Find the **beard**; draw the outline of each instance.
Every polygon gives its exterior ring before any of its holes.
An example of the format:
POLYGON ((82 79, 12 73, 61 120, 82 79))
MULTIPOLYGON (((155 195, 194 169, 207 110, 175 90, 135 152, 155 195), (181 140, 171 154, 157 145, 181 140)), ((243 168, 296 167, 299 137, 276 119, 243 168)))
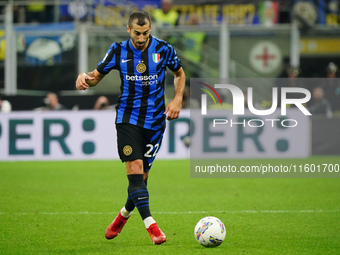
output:
POLYGON ((138 50, 142 50, 145 46, 149 39, 148 37, 144 42, 141 42, 135 41, 134 44, 138 50))

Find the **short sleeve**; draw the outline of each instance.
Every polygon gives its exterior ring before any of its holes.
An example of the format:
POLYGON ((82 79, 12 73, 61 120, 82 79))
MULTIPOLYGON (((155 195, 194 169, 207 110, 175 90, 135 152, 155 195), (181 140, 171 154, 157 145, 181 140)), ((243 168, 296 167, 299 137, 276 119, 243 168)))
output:
POLYGON ((178 57, 176 52, 173 47, 169 44, 168 45, 168 51, 167 66, 171 71, 175 72, 179 70, 182 66, 180 59, 178 57))
POLYGON ((108 50, 102 61, 99 62, 97 66, 97 69, 99 73, 104 74, 108 74, 112 69, 116 69, 116 62, 115 58, 117 46, 116 43, 113 43, 108 50))

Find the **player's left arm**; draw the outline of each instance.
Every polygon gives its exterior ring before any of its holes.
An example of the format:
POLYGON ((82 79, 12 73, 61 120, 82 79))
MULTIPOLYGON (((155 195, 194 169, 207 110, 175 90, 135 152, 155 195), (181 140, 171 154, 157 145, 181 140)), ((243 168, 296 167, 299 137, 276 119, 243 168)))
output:
POLYGON ((179 116, 181 110, 183 95, 184 90, 185 86, 185 74, 183 68, 181 67, 180 69, 175 72, 173 72, 174 76, 174 80, 175 92, 174 98, 171 100, 166 109, 164 113, 165 114, 167 114, 167 119, 170 120, 177 119, 179 116))

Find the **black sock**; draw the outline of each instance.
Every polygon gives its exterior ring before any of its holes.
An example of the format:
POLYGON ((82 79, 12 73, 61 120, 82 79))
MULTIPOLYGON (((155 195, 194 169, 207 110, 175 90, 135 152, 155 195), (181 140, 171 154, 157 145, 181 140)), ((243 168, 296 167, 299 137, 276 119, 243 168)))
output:
MULTIPOLYGON (((148 217, 151 216, 149 205, 149 194, 145 183, 143 180, 143 174, 137 174, 135 175, 128 175, 129 185, 128 191, 129 193, 129 197, 127 202, 128 202, 130 197, 130 199, 134 204, 137 208, 143 220, 148 217)), ((130 208, 128 209, 131 209, 131 205, 130 208)))
MULTIPOLYGON (((130 212, 134 210, 135 206, 134 202, 132 200, 129 194, 129 186, 128 188, 128 195, 127 200, 125 205, 125 209, 130 212)), ((147 185, 147 179, 148 181, 147 177, 144 181, 145 185, 146 187, 147 185)))
POLYGON ((128 195, 127 200, 125 204, 125 209, 130 212, 134 210, 135 206, 129 194, 129 186, 128 188, 128 195))

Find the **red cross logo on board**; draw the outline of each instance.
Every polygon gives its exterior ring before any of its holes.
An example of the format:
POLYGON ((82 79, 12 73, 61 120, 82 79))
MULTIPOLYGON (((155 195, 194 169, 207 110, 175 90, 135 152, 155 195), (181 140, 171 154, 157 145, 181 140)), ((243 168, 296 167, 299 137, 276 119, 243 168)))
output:
POLYGON ((280 49, 274 42, 267 40, 263 40, 265 41, 260 41, 251 47, 249 54, 249 61, 252 68, 256 71, 262 74, 270 74, 281 70, 282 58, 282 54, 280 49))
POLYGON ((264 46, 263 51, 264 52, 260 55, 256 55, 256 59, 264 60, 263 61, 263 66, 265 67, 269 66, 268 65, 269 60, 274 59, 277 57, 274 55, 269 54, 267 46, 264 46))

